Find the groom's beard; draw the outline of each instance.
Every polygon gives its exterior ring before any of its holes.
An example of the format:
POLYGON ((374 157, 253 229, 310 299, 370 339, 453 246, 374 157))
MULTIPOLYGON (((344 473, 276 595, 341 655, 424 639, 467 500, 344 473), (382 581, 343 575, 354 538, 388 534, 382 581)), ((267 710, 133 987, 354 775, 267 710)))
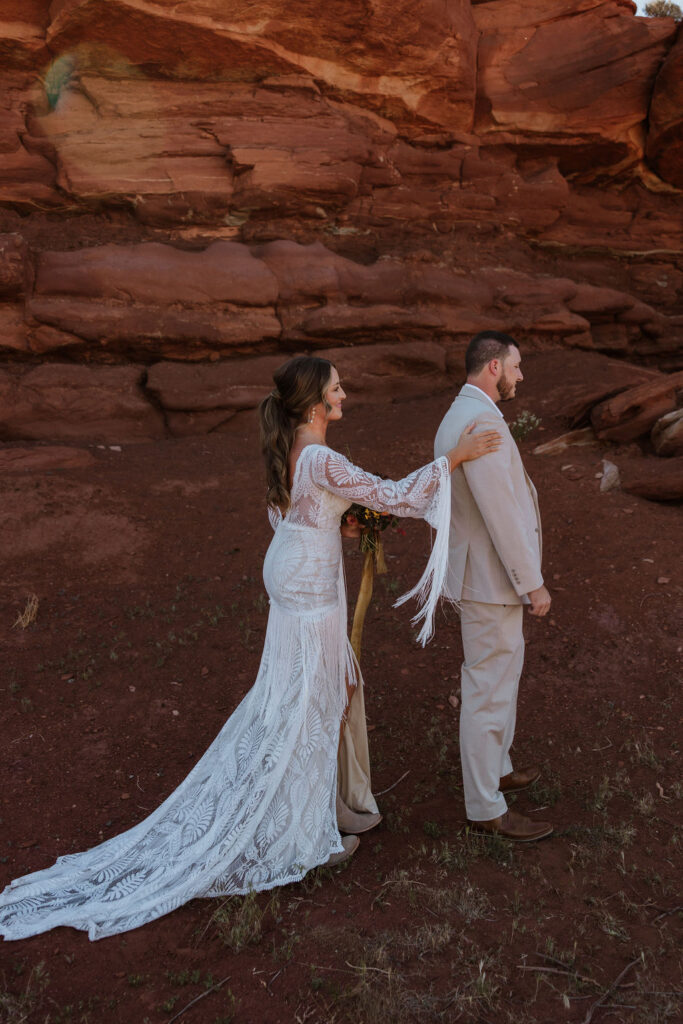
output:
POLYGON ((503 401, 513 399, 516 385, 514 380, 512 380, 503 373, 496 383, 496 387, 500 398, 503 401))

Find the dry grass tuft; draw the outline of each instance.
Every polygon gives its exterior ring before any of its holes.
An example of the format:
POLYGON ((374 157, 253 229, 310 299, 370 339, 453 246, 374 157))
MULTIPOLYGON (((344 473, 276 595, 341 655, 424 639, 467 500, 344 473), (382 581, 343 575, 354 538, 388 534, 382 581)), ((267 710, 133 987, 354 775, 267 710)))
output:
POLYGON ((32 593, 28 595, 24 611, 18 614, 17 618, 13 625, 13 629, 19 626, 23 629, 26 629, 36 620, 39 606, 39 600, 36 594, 32 593))
POLYGON ((244 896, 234 896, 225 901, 212 915, 210 923, 214 925, 221 941, 235 953, 239 953, 248 946, 260 943, 267 920, 277 916, 280 903, 277 889, 264 906, 257 893, 252 892, 244 896))
MULTIPOLYGON (((36 1021, 38 1012, 43 1006, 45 998, 45 991, 49 984, 50 979, 43 961, 32 968, 27 977, 23 991, 18 994, 12 993, 5 988, 6 980, 3 975, 0 991, 0 1020, 5 1024, 24 1024, 32 1019, 36 1021)), ((50 1021, 49 1015, 45 1020, 50 1021)))

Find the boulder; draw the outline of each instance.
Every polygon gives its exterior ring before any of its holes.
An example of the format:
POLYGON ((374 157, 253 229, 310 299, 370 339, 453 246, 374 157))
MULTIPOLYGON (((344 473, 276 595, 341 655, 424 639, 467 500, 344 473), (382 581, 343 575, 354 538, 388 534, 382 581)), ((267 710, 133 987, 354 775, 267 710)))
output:
POLYGON ((653 426, 651 436, 655 452, 660 456, 683 456, 683 408, 678 408, 659 419, 653 426))
POLYGON ((619 469, 614 463, 606 459, 602 459, 603 468, 600 483, 600 492, 604 493, 615 489, 619 489, 621 485, 621 479, 619 469))
POLYGON ((108 443, 134 442, 164 437, 166 432, 162 415, 146 398, 142 390, 144 371, 140 366, 94 367, 63 364, 46 364, 27 372, 0 370, 0 440, 84 440, 108 443))
POLYGON ((621 392, 614 397, 595 406, 591 414, 591 421, 598 438, 622 442, 634 440, 649 432, 654 423, 664 415, 676 408, 676 395, 678 390, 683 390, 683 371, 674 374, 663 375, 659 378, 621 392))
POLYGON ((588 422, 593 407, 630 388, 662 378, 662 374, 655 370, 626 363, 595 355, 585 357, 583 379, 576 381, 569 379, 556 395, 558 413, 568 418, 571 427, 578 427, 588 422))
POLYGON ((630 494, 656 501, 680 501, 683 497, 683 456, 666 459, 652 458, 631 461, 620 468, 622 489, 630 494))

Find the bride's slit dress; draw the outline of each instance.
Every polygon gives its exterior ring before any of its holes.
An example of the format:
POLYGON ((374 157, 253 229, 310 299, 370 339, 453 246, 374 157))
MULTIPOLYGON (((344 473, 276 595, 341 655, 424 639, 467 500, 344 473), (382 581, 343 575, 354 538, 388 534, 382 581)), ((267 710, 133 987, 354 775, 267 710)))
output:
POLYGON ((382 480, 359 469, 341 455, 321 445, 310 445, 299 456, 287 516, 272 518, 275 531, 264 562, 264 582, 271 601, 265 643, 256 682, 193 770, 157 810, 133 828, 87 851, 60 857, 52 867, 14 880, 0 896, 0 933, 7 939, 19 939, 63 925, 86 930, 92 940, 129 930, 166 914, 194 898, 242 894, 292 883, 342 849, 335 811, 337 756, 340 722, 346 702, 346 678, 357 681, 360 673, 347 638, 347 616, 341 552, 340 517, 353 501, 400 516, 424 517, 438 530, 424 578, 409 596, 421 597, 422 642, 430 636, 433 612, 444 578, 450 502, 449 460, 441 458, 397 482, 382 480))

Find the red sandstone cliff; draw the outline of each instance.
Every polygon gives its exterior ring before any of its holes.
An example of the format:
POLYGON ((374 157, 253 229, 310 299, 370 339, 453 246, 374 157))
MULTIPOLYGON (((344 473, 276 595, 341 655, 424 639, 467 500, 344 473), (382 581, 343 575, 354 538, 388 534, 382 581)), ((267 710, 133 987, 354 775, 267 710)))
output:
POLYGON ((0 438, 94 435, 92 397, 100 395, 102 423, 119 422, 121 438, 214 429, 234 410, 252 405, 282 351, 362 346, 362 372, 385 384, 419 368, 418 389, 459 370, 463 347, 470 333, 488 325, 516 332, 527 346, 569 345, 637 359, 671 370, 682 365, 683 37, 672 20, 636 18, 631 0, 412 0, 313 2, 191 0, 181 5, 149 0, 4 0, 0 30, 0 337, 0 438), (173 362, 207 363, 179 378, 173 362))

